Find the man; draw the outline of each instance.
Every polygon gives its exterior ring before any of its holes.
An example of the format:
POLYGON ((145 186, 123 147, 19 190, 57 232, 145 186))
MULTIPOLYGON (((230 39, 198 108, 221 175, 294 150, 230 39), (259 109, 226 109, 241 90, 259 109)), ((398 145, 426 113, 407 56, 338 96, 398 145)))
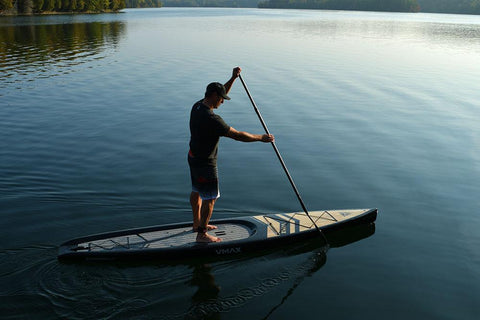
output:
POLYGON ((241 67, 235 67, 232 73, 232 77, 223 85, 217 82, 210 83, 207 87, 204 98, 193 105, 190 117, 190 128, 191 136, 188 157, 192 183, 192 191, 190 197, 193 215, 193 230, 197 233, 196 242, 220 242, 220 238, 208 234, 207 231, 218 228, 208 224, 212 215, 214 204, 220 195, 218 186, 217 163, 217 156, 219 137, 225 136, 238 141, 247 142, 261 141, 266 143, 274 141, 274 136, 266 134, 253 134, 246 132, 238 131, 232 127, 228 126, 220 116, 215 114, 213 110, 218 108, 225 100, 230 100, 228 94, 234 82, 241 72, 241 67))

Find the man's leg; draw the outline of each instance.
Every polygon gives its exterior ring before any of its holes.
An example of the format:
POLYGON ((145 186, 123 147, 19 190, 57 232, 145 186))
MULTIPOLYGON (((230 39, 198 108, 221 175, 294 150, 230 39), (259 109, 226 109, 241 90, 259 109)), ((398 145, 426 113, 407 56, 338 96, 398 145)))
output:
POLYGON ((212 215, 214 206, 216 199, 211 199, 209 200, 202 200, 202 203, 200 213, 200 224, 198 230, 196 241, 199 242, 218 242, 222 240, 217 237, 209 235, 207 232, 208 230, 208 223, 212 215))
POLYGON ((196 231, 200 225, 200 218, 201 214, 200 213, 202 205, 202 200, 198 192, 196 192, 192 191, 190 197, 190 203, 192 208, 193 218, 193 230, 196 231))
MULTIPOLYGON (((196 232, 198 228, 201 224, 200 219, 201 221, 201 214, 202 200, 198 192, 196 192, 192 191, 190 197, 190 203, 192 208, 193 218, 193 231, 195 231, 196 232)), ((208 220, 207 223, 207 231, 217 229, 217 226, 212 225, 208 224, 208 220)))

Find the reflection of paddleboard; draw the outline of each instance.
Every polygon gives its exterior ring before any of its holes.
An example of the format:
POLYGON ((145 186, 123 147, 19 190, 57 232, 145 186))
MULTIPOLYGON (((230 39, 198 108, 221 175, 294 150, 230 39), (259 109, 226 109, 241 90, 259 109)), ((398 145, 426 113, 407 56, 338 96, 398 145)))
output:
MULTIPOLYGON (((253 252, 259 250, 318 236, 319 232, 308 216, 303 213, 288 213, 284 214, 272 214, 234 218, 211 221, 219 228, 208 232, 221 238, 223 242, 211 243, 195 243, 196 235, 192 230, 192 222, 156 226, 119 231, 89 236, 68 241, 59 247, 58 259, 97 260, 130 259, 146 258, 159 259, 188 258, 198 256, 222 256, 253 252)), ((365 223, 374 222, 377 215, 377 209, 356 209, 350 210, 314 211, 308 213, 315 223, 324 233, 348 226, 365 223)))

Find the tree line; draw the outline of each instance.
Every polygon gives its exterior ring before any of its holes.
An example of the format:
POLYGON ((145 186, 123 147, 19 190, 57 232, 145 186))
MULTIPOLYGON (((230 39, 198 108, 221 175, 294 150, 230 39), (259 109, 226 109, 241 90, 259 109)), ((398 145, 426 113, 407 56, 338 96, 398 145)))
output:
POLYGON ((0 11, 13 10, 19 14, 38 14, 48 12, 114 12, 125 8, 125 0, 0 0, 0 11))
POLYGON ((318 9, 353 10, 379 11, 428 12, 453 13, 465 13, 480 14, 480 0, 404 0, 406 1, 398 0, 163 0, 163 5, 167 7, 238 7, 285 8, 318 9))
POLYGON ((265 0, 258 4, 258 8, 280 8, 303 9, 317 9, 340 10, 350 10, 373 11, 413 12, 417 12, 421 9, 417 1, 418 0, 265 0))
POLYGON ((344 10, 393 11, 455 13, 461 13, 480 14, 480 0, 259 0, 237 0, 120 0, 0 0, 0 13, 14 13, 26 14, 50 12, 95 12, 118 11, 126 7, 134 8, 141 7, 161 7, 162 5, 172 7, 250 7, 271 8, 327 9, 344 10))
POLYGON ((126 7, 129 8, 146 8, 150 7, 154 8, 158 8, 163 6, 163 4, 161 0, 125 0, 126 7))
POLYGON ((244 7, 257 7, 259 0, 163 0, 163 5, 166 7, 231 7, 235 8, 244 7))
POLYGON ((421 8, 422 12, 450 13, 467 14, 480 14, 480 0, 417 0, 421 8))
POLYGON ((31 14, 71 12, 116 12, 126 7, 133 8, 156 7, 161 7, 163 3, 159 0, 0 0, 0 12, 6 12, 14 14, 31 14))

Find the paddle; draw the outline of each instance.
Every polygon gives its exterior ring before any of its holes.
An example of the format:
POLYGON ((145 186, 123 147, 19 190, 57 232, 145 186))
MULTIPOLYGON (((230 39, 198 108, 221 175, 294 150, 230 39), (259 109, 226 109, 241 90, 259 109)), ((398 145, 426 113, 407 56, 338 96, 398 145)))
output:
MULTIPOLYGON (((283 168, 292 187, 300 203, 303 210, 311 221, 317 230, 321 235, 327 244, 328 242, 323 232, 319 229, 317 225, 310 215, 303 201, 293 180, 283 160, 277 147, 276 146, 275 142, 271 142, 272 146, 283 168)), ((266 133, 270 134, 265 122, 262 117, 248 89, 246 84, 241 75, 238 75, 252 104, 255 111, 266 133)))

